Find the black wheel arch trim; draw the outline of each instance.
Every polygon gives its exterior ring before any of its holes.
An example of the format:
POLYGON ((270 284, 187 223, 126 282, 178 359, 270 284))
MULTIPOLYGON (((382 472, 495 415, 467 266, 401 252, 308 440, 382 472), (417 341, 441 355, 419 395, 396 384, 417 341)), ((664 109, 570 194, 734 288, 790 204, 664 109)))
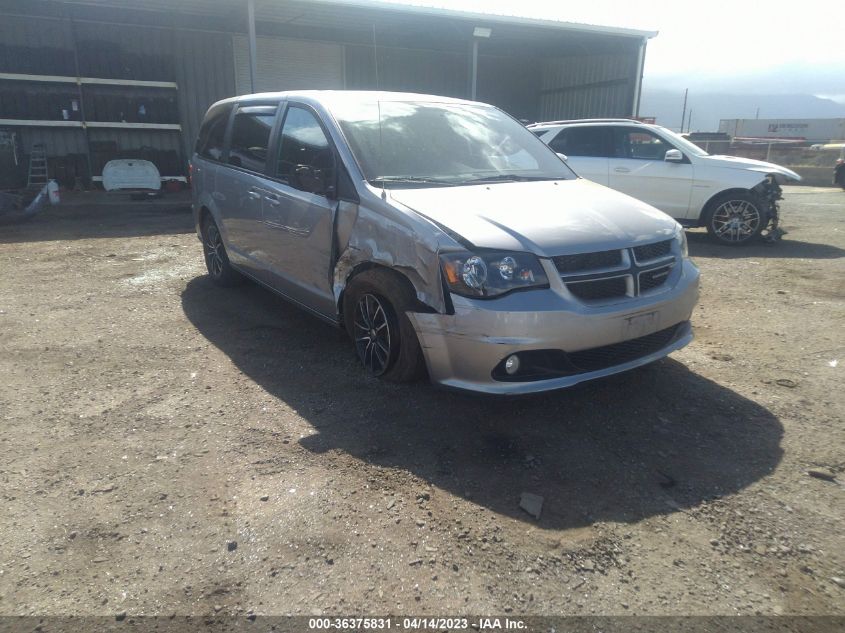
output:
POLYGON ((355 277, 369 270, 377 269, 387 271, 397 276, 408 288, 414 298, 414 312, 431 313, 438 312, 434 308, 419 300, 416 288, 411 280, 399 269, 375 262, 365 261, 357 264, 352 268, 347 276, 343 289, 339 294, 337 304, 338 315, 340 324, 344 322, 343 309, 344 297, 348 288, 355 277))
MULTIPOLYGON (((697 226, 702 227, 707 226, 708 216, 716 207, 716 203, 723 198, 735 194, 750 195, 756 197, 758 204, 762 205, 762 200, 759 192, 755 190, 765 183, 765 178, 761 183, 750 189, 738 187, 734 187, 722 190, 709 198, 703 206, 698 219, 697 226)), ((766 213, 766 209, 760 208, 761 213, 766 213)), ((692 224, 688 226, 696 226, 692 224)))

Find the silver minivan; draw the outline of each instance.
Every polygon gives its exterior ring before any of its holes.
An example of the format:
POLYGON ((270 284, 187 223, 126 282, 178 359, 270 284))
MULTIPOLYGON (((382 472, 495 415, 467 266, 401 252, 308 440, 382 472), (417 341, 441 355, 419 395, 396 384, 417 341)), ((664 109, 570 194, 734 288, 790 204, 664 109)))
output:
POLYGON ((425 376, 443 386, 495 394, 521 394, 559 388, 631 369, 664 357, 692 341, 690 317, 698 296, 699 271, 688 258, 685 234, 677 222, 647 204, 578 177, 556 154, 513 118, 491 105, 442 97, 386 92, 307 91, 249 95, 217 102, 206 113, 191 164, 195 220, 210 277, 221 286, 252 279, 349 333, 359 360, 369 375, 402 382, 425 376))

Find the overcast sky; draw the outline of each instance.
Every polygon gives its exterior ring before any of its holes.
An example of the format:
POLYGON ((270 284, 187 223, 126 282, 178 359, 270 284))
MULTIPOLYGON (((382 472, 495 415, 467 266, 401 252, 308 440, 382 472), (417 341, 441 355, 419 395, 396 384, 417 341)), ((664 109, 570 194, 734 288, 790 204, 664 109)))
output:
POLYGON ((389 0, 397 3, 444 7, 460 10, 532 17, 659 31, 659 35, 649 42, 645 69, 645 87, 709 90, 748 93, 803 93, 833 97, 845 104, 845 4, 839 0, 802 0, 798 2, 755 2, 750 0, 714 1, 690 3, 682 0, 451 0, 389 0))

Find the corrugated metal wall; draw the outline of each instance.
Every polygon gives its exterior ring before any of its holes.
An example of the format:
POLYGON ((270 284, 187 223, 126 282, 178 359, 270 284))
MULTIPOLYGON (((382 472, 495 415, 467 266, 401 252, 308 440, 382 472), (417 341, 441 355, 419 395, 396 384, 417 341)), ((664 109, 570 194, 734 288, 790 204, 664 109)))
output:
POLYGON ((72 46, 71 32, 66 22, 55 20, 45 20, 39 23, 33 23, 32 19, 3 15, 0 19, 0 42, 13 46, 26 46, 32 48, 57 48, 70 50, 72 46))
POLYGON ((493 104, 517 118, 535 121, 538 116, 538 92, 541 74, 540 66, 535 59, 527 57, 505 57, 480 55, 478 64, 477 100, 493 104))
MULTIPOLYGON (((344 89, 344 48, 341 44, 283 38, 258 37, 257 42, 257 83, 255 92, 313 89, 344 89)), ((247 36, 235 35, 233 39, 236 90, 238 95, 252 93, 250 82, 249 42, 247 36)))
POLYGON ((346 46, 346 84, 349 89, 400 91, 431 94, 463 98, 467 97, 468 73, 468 55, 442 51, 425 50, 378 46, 378 65, 376 70, 373 46, 346 46))
POLYGON ((183 144, 187 158, 191 155, 201 122, 209 106, 215 102, 235 95, 235 80, 233 63, 232 38, 229 34, 179 31, 174 33, 175 80, 179 85, 179 100, 180 116, 183 128, 183 144))
POLYGON ((63 156, 71 154, 83 154, 87 153, 85 135, 81 128, 45 128, 26 127, 17 129, 24 154, 29 154, 33 145, 40 144, 44 145, 50 156, 63 156))
POLYGON ((637 56, 630 53, 577 56, 545 60, 542 66, 542 86, 540 98, 540 120, 604 117, 631 117, 635 85, 637 78, 637 56))

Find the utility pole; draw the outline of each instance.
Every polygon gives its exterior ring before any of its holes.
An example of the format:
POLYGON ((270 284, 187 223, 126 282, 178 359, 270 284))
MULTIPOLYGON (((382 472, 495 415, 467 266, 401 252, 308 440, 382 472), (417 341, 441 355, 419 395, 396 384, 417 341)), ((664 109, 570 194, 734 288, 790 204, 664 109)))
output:
POLYGON ((690 133, 691 129, 691 124, 693 112, 693 108, 690 108, 689 115, 687 121, 687 133, 690 133))
POLYGON ((680 131, 683 132, 685 122, 686 118, 686 110, 688 94, 688 88, 685 90, 681 122, 680 131))

